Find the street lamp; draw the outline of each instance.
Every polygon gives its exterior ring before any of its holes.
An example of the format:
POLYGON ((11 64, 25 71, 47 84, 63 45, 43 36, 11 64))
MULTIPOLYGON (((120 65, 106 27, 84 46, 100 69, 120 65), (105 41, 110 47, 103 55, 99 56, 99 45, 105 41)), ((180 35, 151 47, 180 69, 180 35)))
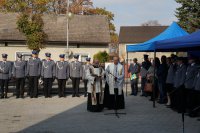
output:
POLYGON ((66 0, 67 4, 66 16, 67 22, 66 35, 67 36, 66 43, 66 58, 69 59, 69 20, 71 16, 72 18, 72 14, 73 13, 69 12, 69 0, 66 0))

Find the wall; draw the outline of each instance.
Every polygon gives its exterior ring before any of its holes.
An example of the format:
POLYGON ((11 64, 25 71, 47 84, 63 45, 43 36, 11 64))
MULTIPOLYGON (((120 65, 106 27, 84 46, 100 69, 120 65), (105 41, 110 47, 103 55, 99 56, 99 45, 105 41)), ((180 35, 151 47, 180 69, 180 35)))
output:
MULTIPOLYGON (((2 53, 7 53, 8 55, 8 60, 13 61, 15 60, 16 52, 31 52, 31 50, 30 50, 25 47, 19 46, 21 47, 10 46, 6 47, 0 47, 0 57, 2 53)), ((65 53, 66 47, 62 46, 64 47, 57 47, 59 48, 53 47, 49 47, 41 50, 40 54, 39 55, 40 58, 43 59, 45 58, 45 54, 46 52, 50 52, 52 55, 52 59, 55 60, 59 60, 59 54, 61 54, 65 53)), ((95 48, 94 46, 91 48, 70 48, 71 52, 72 50, 74 54, 75 53, 87 54, 91 57, 93 57, 93 55, 100 51, 107 51, 108 53, 108 49, 107 47, 103 48, 95 48)), ((0 59, 1 61, 1 57, 0 59)))

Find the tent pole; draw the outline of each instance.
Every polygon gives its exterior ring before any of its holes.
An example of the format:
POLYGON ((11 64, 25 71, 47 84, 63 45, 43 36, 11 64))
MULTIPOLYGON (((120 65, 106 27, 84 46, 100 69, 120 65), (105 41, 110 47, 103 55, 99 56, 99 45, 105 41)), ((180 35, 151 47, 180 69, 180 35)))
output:
POLYGON ((153 92, 153 108, 157 107, 155 105, 155 93, 156 85, 155 87, 156 77, 155 79, 156 73, 156 69, 155 71, 156 67, 155 61, 156 57, 156 50, 154 50, 154 79, 153 92))
MULTIPOLYGON (((128 95, 127 92, 127 86, 128 82, 127 77, 126 78, 125 76, 126 86, 126 97, 128 95)), ((127 52, 127 60, 126 69, 127 67, 126 71, 128 72, 128 51, 127 52)), ((127 76, 128 76, 128 74, 127 72, 127 76)))

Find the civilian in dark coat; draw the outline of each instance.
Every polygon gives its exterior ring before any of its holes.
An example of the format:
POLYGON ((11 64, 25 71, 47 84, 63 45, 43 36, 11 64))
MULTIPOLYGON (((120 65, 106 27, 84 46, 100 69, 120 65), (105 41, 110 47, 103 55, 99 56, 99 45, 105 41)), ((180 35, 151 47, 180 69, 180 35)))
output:
POLYGON ((146 96, 148 95, 144 92, 144 88, 147 80, 147 72, 151 65, 151 63, 148 58, 148 55, 144 55, 144 62, 142 62, 141 71, 140 70, 141 78, 141 87, 142 95, 140 96, 146 96))
POLYGON ((131 95, 137 96, 138 90, 138 80, 139 76, 140 68, 139 64, 137 62, 137 58, 135 58, 133 59, 134 63, 130 65, 128 72, 131 74, 131 87, 132 91, 131 95))
POLYGON ((160 96, 160 100, 159 103, 162 104, 166 102, 166 81, 168 70, 168 66, 166 60, 166 56, 162 56, 161 59, 161 64, 158 69, 157 72, 158 80, 158 84, 160 96))

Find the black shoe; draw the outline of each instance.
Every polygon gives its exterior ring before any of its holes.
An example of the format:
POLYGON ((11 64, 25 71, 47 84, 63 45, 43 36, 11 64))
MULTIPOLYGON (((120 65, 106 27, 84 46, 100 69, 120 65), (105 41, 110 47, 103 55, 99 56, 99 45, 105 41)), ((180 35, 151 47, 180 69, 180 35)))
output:
POLYGON ((76 94, 76 97, 80 97, 79 94, 76 94))
POLYGON ((21 98, 18 96, 16 96, 16 99, 21 98))
POLYGON ((87 97, 87 94, 85 94, 84 97, 87 97))
POLYGON ((72 97, 75 97, 75 94, 73 94, 72 97))

